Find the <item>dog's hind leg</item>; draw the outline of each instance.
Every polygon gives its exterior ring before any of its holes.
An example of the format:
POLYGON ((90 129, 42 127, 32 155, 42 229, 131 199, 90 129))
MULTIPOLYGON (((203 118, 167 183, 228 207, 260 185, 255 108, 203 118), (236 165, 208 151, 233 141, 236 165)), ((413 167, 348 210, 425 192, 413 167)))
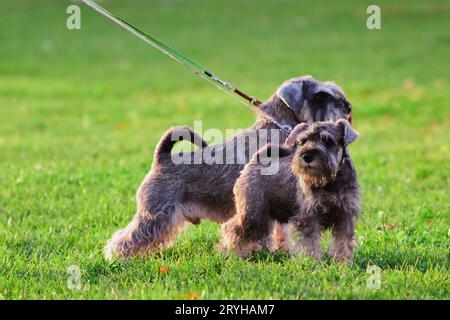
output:
POLYGON ((125 259, 134 256, 141 257, 171 245, 173 241, 185 225, 187 221, 180 210, 175 207, 171 207, 160 213, 154 214, 144 210, 138 211, 133 220, 124 229, 117 231, 107 243, 105 250, 105 259, 110 260, 116 257, 121 259, 125 259))
POLYGON ((289 242, 290 240, 288 226, 287 224, 282 224, 276 221, 273 233, 273 239, 274 243, 273 250, 281 249, 287 251, 289 251, 289 242))
POLYGON ((239 217, 235 216, 227 222, 222 225, 221 230, 221 242, 215 247, 220 251, 225 254, 227 254, 234 251, 239 257, 244 257, 248 256, 251 252, 258 251, 262 249, 271 241, 262 235, 261 239, 254 241, 250 241, 245 235, 245 228, 239 220, 239 217))
POLYGON ((264 209, 264 205, 253 201, 247 202, 239 197, 237 197, 237 205, 238 211, 236 215, 222 225, 221 232, 221 242, 217 248, 221 251, 225 253, 233 251, 240 257, 244 257, 254 251, 259 251, 264 248, 273 249, 273 240, 271 235, 273 232, 274 222, 264 209))

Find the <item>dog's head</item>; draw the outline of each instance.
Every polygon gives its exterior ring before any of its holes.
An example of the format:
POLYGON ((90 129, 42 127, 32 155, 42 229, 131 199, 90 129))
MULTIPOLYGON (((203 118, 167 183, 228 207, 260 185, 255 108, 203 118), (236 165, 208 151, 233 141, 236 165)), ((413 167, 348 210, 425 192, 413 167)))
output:
POLYGON ((352 118, 352 108, 341 88, 333 82, 321 82, 310 76, 304 76, 291 79, 286 81, 280 86, 272 97, 273 100, 278 101, 278 105, 288 109, 294 116, 298 123, 304 122, 309 123, 332 120, 345 119, 351 122, 352 118))
POLYGON ((302 181, 310 187, 323 187, 335 179, 338 171, 346 153, 346 149, 349 144, 356 140, 357 134, 352 128, 348 121, 344 119, 334 121, 318 122, 310 125, 305 123, 300 124, 296 126, 286 141, 285 145, 293 149, 294 155, 291 167, 295 174, 301 176, 302 181))

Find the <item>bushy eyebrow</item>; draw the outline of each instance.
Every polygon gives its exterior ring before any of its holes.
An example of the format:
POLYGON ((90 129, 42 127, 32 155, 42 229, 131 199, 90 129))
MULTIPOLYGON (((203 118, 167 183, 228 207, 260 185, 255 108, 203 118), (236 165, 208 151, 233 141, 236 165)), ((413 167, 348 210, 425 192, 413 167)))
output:
POLYGON ((323 130, 319 132, 319 136, 321 137, 325 137, 327 140, 327 141, 331 142, 336 143, 336 140, 333 134, 332 134, 326 130, 323 130))
POLYGON ((313 140, 319 133, 316 131, 310 131, 308 132, 304 132, 299 134, 297 138, 297 141, 306 140, 313 140))
POLYGON ((337 142, 333 134, 332 134, 325 129, 327 128, 319 128, 317 131, 317 129, 313 131, 300 133, 296 139, 297 141, 306 140, 306 141, 315 140, 324 136, 330 141, 336 144, 337 142))

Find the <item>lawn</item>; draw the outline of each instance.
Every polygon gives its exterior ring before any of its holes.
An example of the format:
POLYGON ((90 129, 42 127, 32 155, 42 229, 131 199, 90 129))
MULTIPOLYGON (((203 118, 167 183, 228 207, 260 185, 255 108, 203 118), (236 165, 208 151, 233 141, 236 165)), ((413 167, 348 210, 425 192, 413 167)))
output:
POLYGON ((195 120, 203 120, 203 128, 246 128, 254 121, 254 115, 233 100, 81 4, 81 30, 67 30, 66 25, 68 1, 45 0, 41 1, 22 0, 0 2, 0 298, 7 299, 261 299, 362 299, 450 299, 449 266, 450 211, 449 205, 450 139, 450 4, 445 0, 380 1, 382 30, 367 30, 366 23, 368 1, 277 1, 259 0, 237 1, 175 0, 129 1, 109 0, 101 2, 113 12, 152 34, 227 80, 238 84, 245 91, 265 100, 282 81, 297 75, 310 74, 321 80, 334 80, 344 88, 354 107, 354 126, 362 134, 350 151, 356 165, 363 195, 362 211, 357 226, 357 251, 352 264, 338 264, 327 258, 320 262, 281 253, 261 253, 244 260, 233 257, 223 258, 213 247, 219 241, 218 225, 208 222, 189 227, 178 239, 174 247, 146 259, 109 263, 103 259, 103 246, 114 231, 128 223, 135 211, 135 191, 151 166, 154 147, 162 133, 170 126, 182 124, 192 126, 195 120), (79 290, 73 287, 74 272, 78 267, 81 275, 79 290), (379 287, 371 286, 373 279, 380 279, 379 287), (380 277, 369 271, 378 266, 380 277))

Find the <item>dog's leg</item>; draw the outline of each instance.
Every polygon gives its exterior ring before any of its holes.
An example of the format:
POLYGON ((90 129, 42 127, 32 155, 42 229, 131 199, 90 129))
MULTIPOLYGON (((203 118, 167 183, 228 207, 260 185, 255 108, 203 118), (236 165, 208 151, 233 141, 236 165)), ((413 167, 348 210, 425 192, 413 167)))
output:
POLYGON ((244 257, 252 252, 261 250, 265 247, 272 247, 272 239, 271 234, 273 230, 273 221, 261 208, 257 208, 258 210, 245 211, 237 214, 227 222, 222 225, 221 234, 221 242, 218 247, 219 250, 225 253, 233 251, 240 257, 244 257))
POLYGON ((221 240, 219 244, 216 248, 223 253, 227 254, 231 252, 235 252, 239 257, 243 258, 247 256, 254 251, 258 251, 262 249, 262 245, 256 241, 248 241, 244 236, 243 227, 236 217, 235 217, 230 220, 222 225, 221 230, 221 240))
POLYGON ((300 237, 297 249, 298 253, 305 253, 318 260, 322 259, 322 251, 320 246, 321 228, 318 223, 314 221, 304 225, 299 228, 300 233, 300 237))
POLYGON ((135 217, 128 226, 123 229, 116 232, 108 242, 105 248, 105 255, 106 259, 110 260, 116 257, 121 259, 125 259, 134 256, 143 256, 170 245, 187 221, 180 210, 172 209, 164 213, 154 214, 144 211, 138 212, 135 217))
POLYGON ((287 251, 289 251, 289 241, 290 239, 288 230, 288 226, 287 224, 283 224, 276 222, 275 225, 273 235, 274 246, 273 249, 276 250, 280 248, 281 249, 287 251))
POLYGON ((330 247, 329 253, 331 257, 332 257, 339 261, 351 261, 353 257, 354 253, 354 218, 349 218, 339 222, 335 224, 332 231, 333 241, 330 247))

